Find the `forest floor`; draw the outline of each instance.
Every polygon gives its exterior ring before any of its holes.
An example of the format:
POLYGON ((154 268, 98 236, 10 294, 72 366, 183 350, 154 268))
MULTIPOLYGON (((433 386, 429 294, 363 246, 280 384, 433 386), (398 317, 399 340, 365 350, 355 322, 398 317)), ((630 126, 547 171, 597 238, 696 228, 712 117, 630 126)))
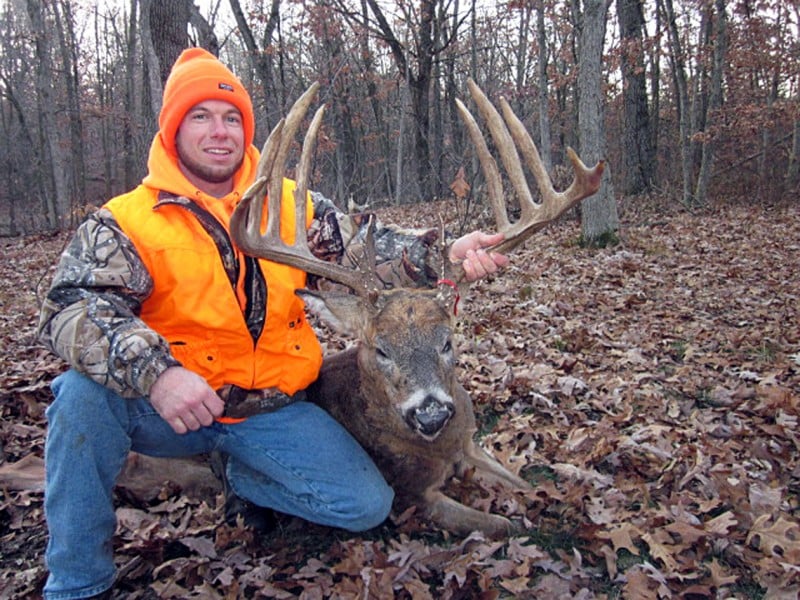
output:
MULTIPOLYGON (((119 493, 115 547, 119 576, 114 598, 482 598, 630 598, 798 598, 800 583, 800 203, 782 207, 727 207, 699 213, 629 204, 622 213, 621 244, 593 251, 578 245, 579 227, 573 218, 553 225, 514 255, 511 269, 473 286, 458 312, 461 380, 472 394, 485 448, 535 484, 530 493, 452 487, 469 502, 523 520, 528 531, 509 540, 489 541, 476 533, 463 540, 399 515, 367 534, 352 534, 283 518, 273 534, 257 540, 249 529, 222 524, 222 498, 198 499, 166 485, 154 499, 119 493)), ((46 575, 43 556, 47 535, 43 519, 40 471, 50 379, 65 367, 33 338, 39 303, 67 235, 1 240, 0 283, 0 475, 0 557, 0 598, 38 598, 46 575)), ((379 211, 385 221, 436 225, 446 205, 436 204, 379 211)))

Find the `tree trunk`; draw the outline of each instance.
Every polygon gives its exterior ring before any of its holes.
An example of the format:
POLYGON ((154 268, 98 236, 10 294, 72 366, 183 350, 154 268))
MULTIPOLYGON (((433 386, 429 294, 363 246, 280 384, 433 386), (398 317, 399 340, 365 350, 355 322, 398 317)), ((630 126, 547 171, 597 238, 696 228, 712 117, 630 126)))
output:
POLYGON ((219 56, 219 43, 212 26, 205 18, 194 3, 189 1, 189 22, 196 33, 197 37, 195 44, 207 50, 215 56, 219 56))
POLYGON ((622 190, 623 194, 632 195, 640 194, 651 187, 654 177, 654 156, 651 145, 650 118, 648 108, 643 42, 644 18, 642 0, 616 0, 622 49, 623 98, 623 173, 622 190))
POLYGON ((790 152, 789 161, 786 174, 786 190, 792 192, 800 183, 800 118, 795 118, 794 122, 792 138, 792 147, 790 152))
MULTIPOLYGON (((578 77, 580 153, 585 164, 594 164, 605 156, 602 56, 608 6, 605 0, 585 0, 579 47, 579 73, 578 77)), ((619 226, 616 204, 611 187, 609 169, 605 170, 601 187, 597 194, 583 201, 582 206, 582 230, 584 241, 589 245, 603 244, 615 236, 619 226)))
POLYGON ((653 183, 658 184, 658 159, 660 120, 660 83, 662 47, 662 31, 661 10, 655 10, 655 42, 652 46, 649 53, 650 73, 650 96, 651 100, 650 121, 650 148, 652 153, 653 167, 653 183))
MULTIPOLYGON (((436 51, 434 44, 434 28, 436 16, 436 0, 421 0, 419 7, 420 21, 415 33, 416 45, 416 74, 412 71, 409 59, 410 52, 399 41, 377 0, 367 0, 370 8, 383 38, 390 48, 398 71, 409 86, 414 128, 413 143, 416 173, 411 182, 419 189, 410 191, 410 195, 419 200, 429 200, 434 194, 434 182, 429 147, 430 125, 430 98, 433 63, 436 51)), ((362 25, 368 30, 368 23, 362 25)))
POLYGON ((408 92, 409 88, 407 78, 405 84, 401 84, 399 92, 398 140, 395 163, 395 179, 396 183, 394 200, 394 204, 397 205, 401 203, 405 188, 404 183, 405 178, 404 171, 404 146, 406 123, 406 109, 409 103, 408 98, 408 92))
MULTIPOLYGON (((0 111, 0 118, 3 126, 0 130, 0 135, 9 140, 13 138, 12 131, 19 135, 15 142, 28 149, 28 153, 20 155, 10 152, 3 153, 3 160, 6 190, 11 191, 25 187, 29 192, 29 196, 35 198, 48 198, 47 188, 42 176, 43 160, 40 154, 40 145, 34 143, 33 134, 25 117, 25 113, 11 80, 3 76, 4 92, 4 99, 9 103, 10 111, 0 111), (18 127, 13 127, 14 120, 18 122, 18 127), (27 177, 30 172, 34 177, 27 177), (28 169, 24 170, 27 162, 28 169)), ((9 193, 9 228, 8 235, 12 236, 25 232, 26 228, 19 223, 18 214, 30 215, 29 199, 19 194, 9 193), (19 203, 20 211, 16 210, 19 203)), ((42 223, 33 223, 34 228, 40 228, 42 223)), ((13 75, 23 75, 18 72, 13 75)))
POLYGON ((544 166, 548 173, 552 172, 553 164, 551 142, 551 130, 549 110, 549 85, 547 69, 549 57, 547 45, 545 22, 545 10, 544 1, 539 1, 537 8, 537 35, 538 57, 537 71, 538 79, 538 116, 540 140, 538 148, 544 166))
POLYGON ((67 152, 58 128, 58 120, 56 114, 59 109, 51 90, 58 88, 55 84, 50 47, 50 40, 47 33, 45 8, 42 2, 35 0, 27 0, 27 9, 35 42, 36 67, 36 86, 40 134, 46 152, 40 173, 45 183, 45 195, 43 199, 48 227, 57 230, 62 224, 70 209, 69 187, 69 168, 67 152))
POLYGON ((155 46, 151 25, 151 6, 155 0, 141 0, 140 25, 140 31, 144 68, 144 72, 147 79, 147 89, 149 90, 151 115, 156 115, 160 113, 163 91, 163 81, 160 76, 162 67, 155 46))
MULTIPOLYGON (((712 35, 713 25, 713 8, 711 4, 705 2, 702 7, 702 12, 698 37, 699 55, 691 86, 690 101, 691 110, 690 115, 689 134, 691 151, 691 166, 693 174, 698 174, 702 157, 702 136, 697 134, 705 131, 709 108, 710 80, 709 70, 713 55, 712 35)), ((700 202, 693 195, 693 206, 700 206, 700 202)))
MULTIPOLYGON (((446 125, 450 134, 450 144, 448 149, 454 161, 452 173, 448 172, 446 176, 452 182, 452 177, 462 165, 462 155, 464 138, 461 120, 454 100, 460 97, 456 76, 458 60, 457 51, 449 51, 444 60, 444 72, 443 76, 444 94, 444 107, 447 117, 446 125)), ((460 22, 458 17, 460 2, 456 0, 449 34, 453 37, 457 37, 460 22)))
POLYGON ((722 85, 727 53, 727 20, 725 0, 715 0, 716 16, 716 31, 713 54, 713 68, 711 78, 711 86, 709 100, 709 112, 706 118, 706 129, 702 151, 702 155, 695 196, 696 205, 703 206, 707 203, 707 192, 714 160, 715 138, 714 125, 717 119, 718 110, 722 107, 723 99, 722 85))
MULTIPOLYGON (((156 106, 160 108, 160 94, 156 99, 151 95, 149 102, 144 99, 144 95, 138 85, 136 52, 137 40, 137 6, 141 11, 140 30, 144 63, 148 61, 144 40, 150 40, 149 27, 149 0, 142 0, 141 7, 138 0, 130 0, 131 10, 129 28, 127 32, 126 47, 127 53, 125 57, 124 102, 126 114, 134 116, 139 115, 145 123, 150 123, 147 133, 150 138, 156 130, 156 112, 150 112, 145 119, 145 106, 151 111, 155 110, 156 106), (144 16, 145 10, 148 16, 144 16)), ((123 183, 125 189, 131 189, 139 178, 139 155, 134 122, 133 118, 123 119, 122 126, 122 136, 124 152, 124 172, 123 183)), ((157 68, 145 70, 156 74, 157 68)), ((151 49, 153 44, 148 42, 151 49)))
MULTIPOLYGON (((366 75, 367 91, 375 122, 375 126, 379 133, 379 146, 381 150, 382 170, 385 181, 385 192, 387 198, 392 198, 394 194, 394 183, 392 179, 389 159, 391 155, 388 126, 382 105, 378 97, 378 87, 375 79, 372 75, 375 70, 374 54, 369 45, 369 41, 366 35, 360 36, 361 54, 363 61, 362 69, 366 75)), ((361 0, 361 9, 362 19, 366 24, 368 17, 368 8, 366 0, 361 0)), ((358 204, 363 204, 366 199, 357 199, 358 204)))
POLYGON ((689 97, 684 53, 672 0, 657 0, 664 11, 669 34, 669 53, 678 102, 676 106, 679 124, 679 137, 682 171, 682 192, 683 204, 688 207, 693 206, 692 183, 692 154, 690 124, 689 97))
POLYGON ((769 91, 767 95, 765 110, 767 114, 767 123, 762 126, 761 135, 761 152, 758 162, 758 172, 759 184, 758 189, 762 200, 766 200, 769 196, 780 194, 780 185, 773 168, 774 160, 772 153, 772 148, 774 141, 772 127, 769 123, 774 113, 776 103, 779 97, 778 89, 779 81, 778 69, 774 68, 772 74, 769 91))
POLYGON ((174 63, 183 50, 190 46, 188 34, 188 26, 191 14, 190 5, 190 0, 158 0, 150 2, 150 29, 154 50, 159 62, 159 74, 162 84, 166 82, 174 63))
POLYGON ((517 7, 519 14, 519 21, 517 31, 518 34, 514 49, 515 55, 515 74, 514 78, 515 86, 515 96, 511 104, 516 114, 524 114, 523 108, 524 89, 526 85, 527 65, 528 59, 529 45, 530 23, 532 11, 532 6, 527 3, 523 3, 517 7))
POLYGON ((341 77, 337 75, 348 67, 349 56, 339 28, 329 26, 329 15, 323 14, 315 27, 322 32, 320 41, 325 58, 323 77, 328 83, 334 135, 337 142, 335 146, 336 176, 336 186, 334 197, 342 200, 354 198, 361 193, 363 186, 363 172, 365 168, 365 162, 360 151, 360 141, 363 136, 359 134, 357 122, 361 119, 354 118, 358 107, 351 88, 355 81, 346 77, 341 77))
POLYGON ((87 176, 84 157, 83 132, 83 121, 80 97, 80 76, 78 70, 78 58, 70 3, 61 1, 59 14, 59 4, 52 4, 63 67, 67 105, 67 111, 69 115, 69 148, 70 158, 69 162, 70 192, 71 204, 69 212, 69 226, 75 226, 80 216, 81 208, 86 202, 86 189, 85 182, 87 176))
POLYGON ((421 21, 417 34, 418 38, 417 59, 417 75, 410 81, 412 108, 414 119, 414 141, 415 155, 418 171, 419 192, 417 198, 424 201, 432 199, 435 194, 431 158, 429 145, 431 124, 430 119, 431 85, 433 70, 433 35, 435 4, 435 0, 423 0, 420 7, 421 21))
POLYGON ((281 0, 271 0, 270 10, 263 35, 263 47, 259 47, 238 0, 230 0, 230 5, 236 21, 239 31, 248 53, 248 57, 251 65, 261 83, 265 106, 266 130, 270 131, 283 115, 284 106, 282 96, 277 93, 274 75, 274 53, 271 47, 274 42, 274 36, 280 25, 280 10, 281 0), (274 101, 277 96, 281 101, 274 101))

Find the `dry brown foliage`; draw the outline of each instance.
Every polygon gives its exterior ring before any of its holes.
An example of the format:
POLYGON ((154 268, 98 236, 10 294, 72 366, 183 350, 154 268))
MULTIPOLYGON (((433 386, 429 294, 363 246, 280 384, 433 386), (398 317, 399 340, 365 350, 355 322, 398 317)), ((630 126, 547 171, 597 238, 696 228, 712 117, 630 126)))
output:
MULTIPOLYGON (((395 515, 391 522, 364 535, 352 535, 284 518, 274 535, 257 541, 248 529, 222 525, 220 497, 209 504, 166 487, 154 501, 121 494, 115 544, 120 576, 115 598, 672 598, 796 598, 800 587, 800 438, 797 430, 800 413, 800 206, 779 208, 739 207, 703 214, 627 211, 619 247, 588 251, 578 246, 576 222, 560 222, 515 255, 512 269, 474 286, 460 311, 462 381, 473 395, 487 448, 536 484, 531 494, 515 495, 456 481, 454 490, 473 502, 525 520, 529 532, 505 542, 490 542, 477 535, 462 540, 424 529, 411 514, 395 515)), ((66 236, 4 240, 0 284, 0 338, 4 365, 0 373, 0 470, 34 464, 42 454, 49 380, 64 366, 34 342, 37 313, 36 288, 46 286, 49 270, 66 236)), ((0 597, 36 598, 45 576, 42 554, 46 537, 39 489, 0 489, 0 597)), ((437 225, 442 204, 384 211, 386 221, 437 225)))

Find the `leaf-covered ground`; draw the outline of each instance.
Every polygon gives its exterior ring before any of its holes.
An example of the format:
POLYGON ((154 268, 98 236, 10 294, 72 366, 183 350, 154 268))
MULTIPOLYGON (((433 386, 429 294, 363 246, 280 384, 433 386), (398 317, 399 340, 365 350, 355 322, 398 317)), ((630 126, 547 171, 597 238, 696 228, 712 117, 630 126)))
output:
MULTIPOLYGON (((800 295, 800 205, 780 208, 738 207, 702 214, 627 207, 620 246, 590 251, 577 245, 579 226, 573 220, 556 224, 514 256, 513 268, 474 287, 459 307, 462 380, 472 393, 487 448, 536 485, 527 495, 454 484, 453 493, 477 505, 523 519, 529 529, 523 536, 495 543, 474 535, 465 540, 427 529, 405 514, 364 535, 353 535, 284 518, 272 536, 257 540, 248 529, 222 525, 220 496, 205 502, 165 487, 159 497, 148 501, 121 494, 115 543, 120 576, 114 598, 693 598, 797 598, 800 587, 800 295)), ((32 338, 37 316, 36 290, 46 289, 51 266, 67 238, 56 236, 0 241, 0 339, 3 367, 0 371, 0 470, 35 462, 42 454, 49 380, 64 367, 32 338)), ((37 598, 45 576, 42 554, 46 539, 40 490, 0 489, 0 598, 37 598)), ((382 217, 393 222, 435 224, 445 206, 384 210, 382 217)))

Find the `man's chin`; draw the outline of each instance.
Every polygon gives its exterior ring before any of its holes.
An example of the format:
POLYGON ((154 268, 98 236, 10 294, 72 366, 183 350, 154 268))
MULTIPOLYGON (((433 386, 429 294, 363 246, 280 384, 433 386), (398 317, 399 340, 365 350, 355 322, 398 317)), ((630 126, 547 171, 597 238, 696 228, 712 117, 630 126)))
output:
POLYGON ((202 174, 196 174, 204 180, 215 184, 224 183, 230 180, 234 175, 238 169, 238 168, 231 169, 208 171, 202 174))
POLYGON ((218 184, 227 182, 234 176, 241 166, 241 160, 238 164, 230 166, 213 166, 194 164, 183 162, 183 167, 195 177, 212 184, 218 184))

